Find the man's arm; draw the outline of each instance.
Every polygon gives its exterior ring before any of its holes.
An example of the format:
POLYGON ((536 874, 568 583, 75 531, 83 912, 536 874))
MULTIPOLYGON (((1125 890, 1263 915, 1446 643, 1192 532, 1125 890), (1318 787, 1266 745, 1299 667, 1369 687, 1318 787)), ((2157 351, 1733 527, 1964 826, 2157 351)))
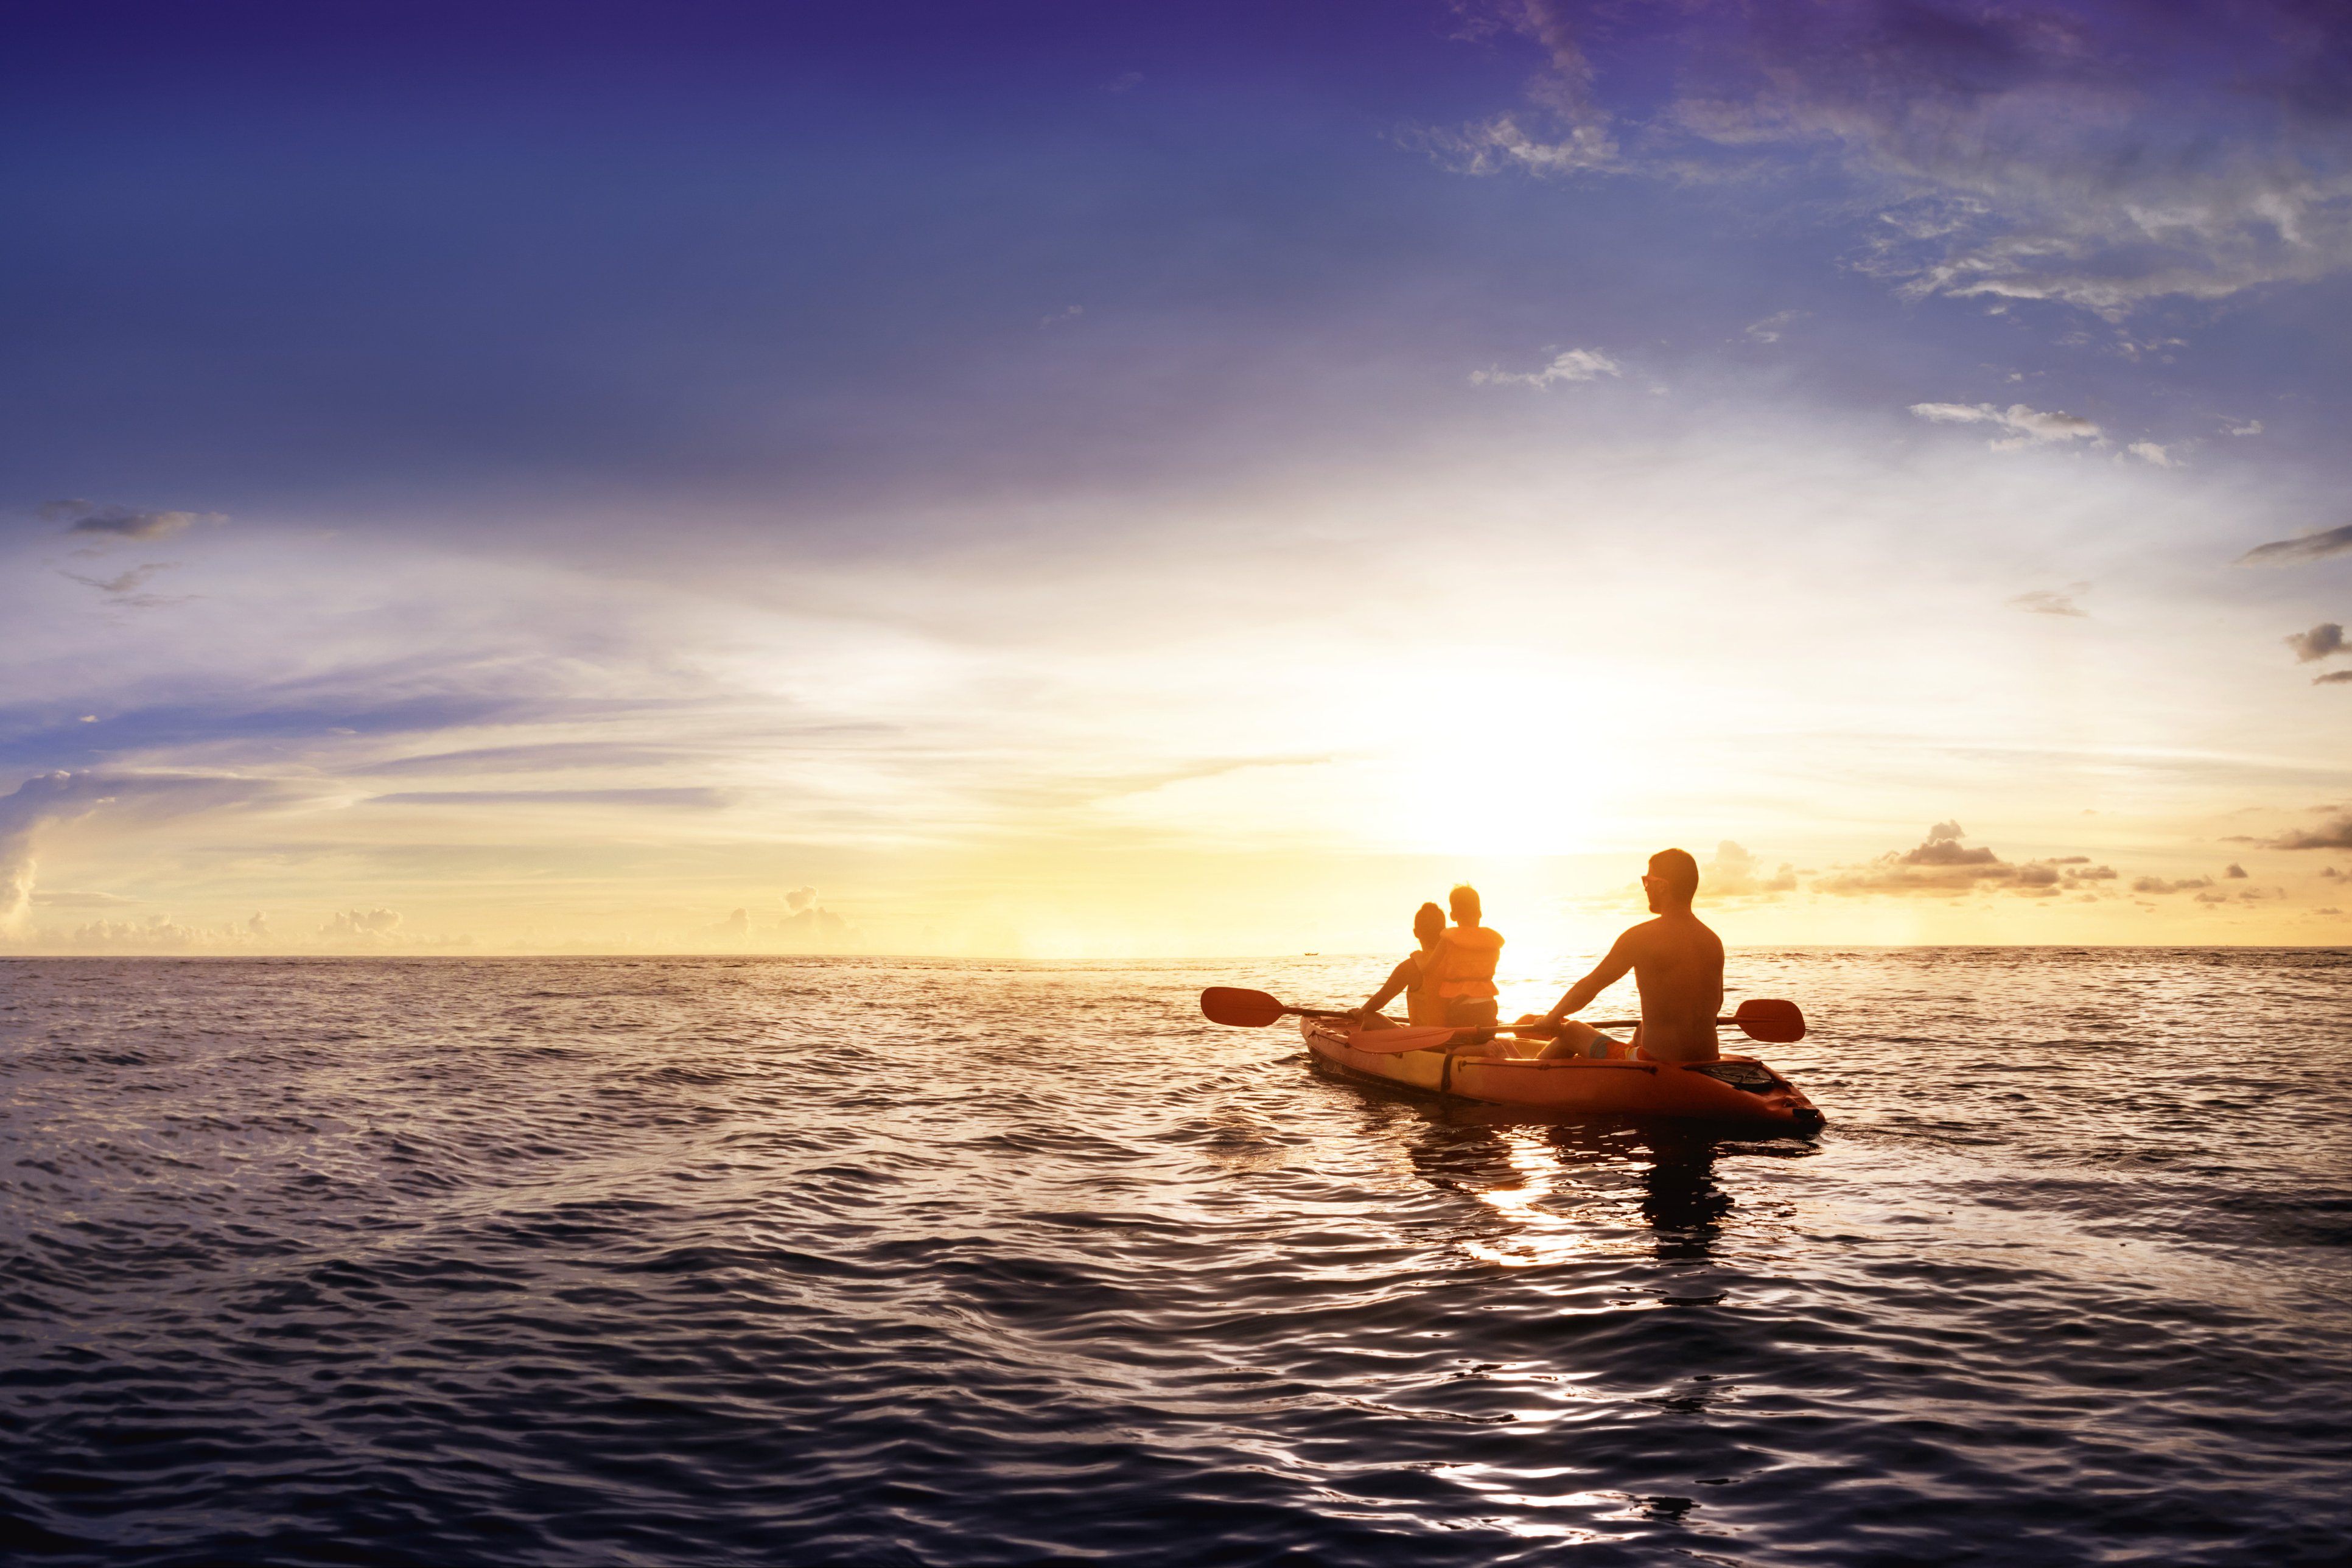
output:
POLYGON ((1602 991, 1620 979, 1633 968, 1635 959, 1637 927, 1622 934, 1600 964, 1568 991, 1545 1017, 1545 1022, 1555 1025, 1567 1016, 1586 1006, 1602 991))

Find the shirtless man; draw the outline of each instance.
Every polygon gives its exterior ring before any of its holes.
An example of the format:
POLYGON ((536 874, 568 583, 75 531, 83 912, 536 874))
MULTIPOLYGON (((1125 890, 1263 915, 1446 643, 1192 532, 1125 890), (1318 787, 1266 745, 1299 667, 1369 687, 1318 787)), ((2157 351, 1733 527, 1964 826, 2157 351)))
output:
POLYGON ((1543 1058, 1580 1056, 1601 1057, 1633 1054, 1590 1026, 1567 1018, 1632 969, 1641 995, 1642 1021, 1633 1043, 1642 1056, 1667 1062, 1710 1062, 1719 1057, 1715 1022, 1722 1004, 1724 955, 1721 940, 1694 915, 1690 906, 1699 880, 1696 859, 1681 848, 1668 848, 1651 857, 1643 881, 1650 910, 1659 917, 1625 931, 1599 965, 1567 992, 1543 1020, 1560 1032, 1538 1055, 1543 1058))

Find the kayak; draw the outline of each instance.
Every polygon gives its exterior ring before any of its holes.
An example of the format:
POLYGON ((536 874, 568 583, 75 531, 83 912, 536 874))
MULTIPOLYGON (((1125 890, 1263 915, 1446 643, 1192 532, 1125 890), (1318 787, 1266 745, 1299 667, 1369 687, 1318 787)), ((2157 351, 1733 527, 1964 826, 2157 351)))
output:
POLYGON ((1457 1056, 1429 1048, 1381 1054, 1352 1048, 1350 1030, 1332 1021, 1303 1016, 1298 1026, 1314 1057, 1347 1074, 1455 1099, 1570 1115, 1589 1114, 1691 1118, 1780 1132, 1810 1132, 1822 1127, 1825 1118, 1796 1086, 1755 1058, 1731 1057, 1695 1064, 1574 1058, 1548 1060, 1457 1056))

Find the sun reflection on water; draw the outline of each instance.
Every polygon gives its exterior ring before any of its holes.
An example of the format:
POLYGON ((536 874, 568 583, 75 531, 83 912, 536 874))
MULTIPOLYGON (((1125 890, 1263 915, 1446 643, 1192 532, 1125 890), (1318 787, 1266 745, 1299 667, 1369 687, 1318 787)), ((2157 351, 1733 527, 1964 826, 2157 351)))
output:
POLYGON ((1644 1249, 1645 1242, 1623 1225, 1618 1205, 1577 1175, 1543 1127, 1499 1127, 1494 1131, 1503 1146, 1504 1162, 1523 1179, 1516 1187, 1469 1186, 1466 1190, 1508 1228, 1499 1234, 1465 1239, 1464 1249, 1479 1260, 1508 1268, 1552 1266, 1586 1258, 1622 1256, 1644 1249))

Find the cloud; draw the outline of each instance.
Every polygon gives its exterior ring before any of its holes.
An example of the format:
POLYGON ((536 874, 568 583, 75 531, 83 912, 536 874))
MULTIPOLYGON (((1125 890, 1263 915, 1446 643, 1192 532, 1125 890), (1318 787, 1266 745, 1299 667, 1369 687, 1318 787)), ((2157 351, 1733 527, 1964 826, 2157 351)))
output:
POLYGON ((2210 888, 2213 884, 2210 878, 2174 880, 2144 876, 2134 879, 2132 886, 2132 892, 2161 895, 2194 889, 2210 888))
POLYGON ((31 903, 37 907, 89 909, 114 908, 136 905, 141 900, 107 893, 58 890, 35 892, 31 896, 31 903))
POLYGON ((2348 683, 2352 681, 2352 669, 2343 669, 2321 675, 2314 678, 2312 684, 2348 683))
POLYGON ((204 934, 193 927, 178 924, 159 914, 142 921, 117 921, 102 919, 77 927, 64 944, 79 950, 181 951, 200 944, 204 934))
POLYGON ((2116 321, 2164 296, 2217 300, 2267 283, 2322 279, 2352 264, 2352 142, 2343 110, 2352 16, 2303 0, 2253 0, 2234 7, 1877 4, 1755 5, 1714 0, 1633 11, 1549 0, 1460 0, 1459 7, 1537 40, 1549 59, 1524 108, 1435 141, 1467 172, 1574 176, 1634 174, 1685 183, 1755 177, 1765 157, 1840 176, 1862 223, 1857 266, 1909 296, 2060 302, 2116 321), (1631 59, 1622 116, 1601 103, 1616 79, 1587 52, 1622 42, 1631 59), (1632 108, 1642 82, 1673 79, 1676 97, 1653 113, 1632 108))
MULTIPOLYGON (((774 931, 782 945, 792 951, 835 951, 854 945, 861 939, 857 928, 843 917, 812 901, 791 911, 774 931)), ((806 889, 813 900, 815 890, 806 889)))
POLYGON ((2149 441, 2130 443, 2125 450, 2159 468, 2172 468, 2179 466, 2164 446, 2149 441))
POLYGON ((264 804, 297 795, 299 787, 273 781, 192 773, 110 774, 58 771, 29 777, 0 800, 0 933, 20 928, 35 898, 38 840, 49 826, 83 817, 103 807, 146 817, 264 804))
POLYGON ((697 755, 684 749, 639 744, 594 742, 534 743, 422 753, 347 770, 349 776, 468 773, 518 773, 562 771, 584 768, 623 768, 668 766, 697 755))
POLYGON ((1514 165, 1531 174, 1555 175, 1620 169, 1617 144, 1601 122, 1572 127, 1563 135, 1547 136, 1526 130, 1516 114, 1504 114, 1459 132, 1435 134, 1431 140, 1442 150, 1452 154, 1454 166, 1464 173, 1486 175, 1514 165))
POLYGON ((696 939, 731 947, 741 945, 749 942, 751 931, 749 909, 737 908, 719 922, 698 930, 695 934, 696 939))
POLYGON ((1743 335, 1753 342, 1769 344, 1780 341, 1788 326, 1810 313, 1795 310, 1786 310, 1763 318, 1751 323, 1743 330, 1743 335))
POLYGON ((2263 431, 2263 422, 2258 419, 2248 420, 2242 423, 2225 417, 2221 424, 2225 433, 2233 437, 2244 437, 2259 435, 2263 431))
POLYGON ((644 806, 685 809, 715 809, 734 803, 737 792, 723 788, 686 786, 562 790, 468 790, 398 792, 372 796, 369 805, 558 806, 562 805, 644 806))
POLYGON ((331 942, 374 943, 393 940, 402 922, 402 915, 389 909, 375 908, 364 910, 354 909, 335 914, 319 931, 320 938, 331 942))
POLYGON ((174 534, 197 522, 220 523, 229 521, 224 513, 178 510, 141 510, 117 506, 101 506, 84 500, 65 500, 44 503, 38 510, 44 520, 67 522, 64 531, 140 540, 157 540, 174 534))
POLYGON ((2307 533, 2290 540, 2272 542, 2252 549, 2237 559, 2237 565, 2281 565, 2320 559, 2352 552, 2352 522, 2331 529, 2307 533))
POLYGON ((2022 404, 2013 404, 2004 409, 1990 404, 1969 405, 1919 403, 1908 406, 1913 416, 1936 423, 1989 424, 2011 433, 1989 443, 1994 450, 2011 450, 2035 444, 2087 439, 2095 441, 2101 437, 2101 428, 2089 419, 2062 412, 2035 410, 2022 404))
POLYGON ((1596 350, 1572 349, 1558 353, 1543 369, 1531 373, 1511 373, 1494 368, 1473 373, 1471 380, 1475 384, 1522 384, 1541 389, 1560 382, 1590 382, 1601 375, 1622 376, 1622 366, 1609 356, 1596 350))
POLYGON ((2321 623, 2304 632, 2287 635, 2283 640, 2294 653, 2298 662, 2314 662, 2347 650, 2343 626, 2336 623, 2321 623))
POLYGON ((818 889, 804 886, 793 889, 782 895, 786 912, 778 921, 761 922, 749 908, 736 908, 721 921, 697 930, 690 939, 698 945, 794 952, 843 951, 858 945, 863 936, 856 926, 818 902, 818 889))
POLYGON ((2050 897, 2063 891, 2082 891, 2086 884, 2116 879, 2112 868, 2087 866, 2085 857, 2071 857, 2017 864, 2002 861, 1990 847, 1967 847, 1961 841, 1966 832, 1956 820, 1932 825, 1924 842, 1906 852, 1890 852, 1860 867, 1845 868, 1811 884, 1815 891, 1842 896, 1886 895, 1951 895, 1986 888, 2032 897, 2050 897))
POLYGON ((152 607, 187 602, 184 596, 167 596, 146 594, 140 591, 143 584, 159 572, 170 569, 174 563, 146 563, 108 578, 100 578, 70 572, 60 574, 69 579, 100 590, 113 604, 133 607, 152 607))
POLYGON ((2089 583, 2076 583, 2063 590, 2037 590, 2018 595, 2006 602, 2009 606, 2027 613, 2070 617, 2087 617, 2088 613, 2075 605, 2073 595, 2087 591, 2089 583))
POLYGON ((2223 874, 2224 879, 2243 879, 2248 878, 2249 874, 2241 865, 2233 862, 2225 868, 2223 874))
POLYGON ((2267 842, 2266 847, 2293 850, 2310 849, 2352 849, 2352 812, 2339 812, 2315 829, 2294 829, 2267 842))
POLYGON ((1710 897, 1767 897, 1794 890, 1799 883, 1793 865, 1785 863, 1768 873, 1762 862, 1738 843, 1725 839, 1719 843, 1713 858, 1701 868, 1701 886, 1710 897))

